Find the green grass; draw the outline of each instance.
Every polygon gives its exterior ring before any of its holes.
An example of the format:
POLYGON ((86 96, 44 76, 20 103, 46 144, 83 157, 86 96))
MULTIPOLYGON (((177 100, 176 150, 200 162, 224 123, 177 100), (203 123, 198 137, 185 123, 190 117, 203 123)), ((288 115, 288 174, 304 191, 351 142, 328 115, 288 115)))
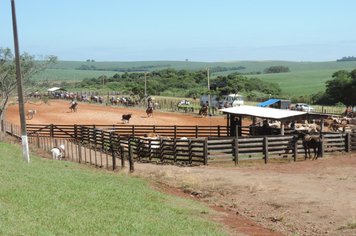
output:
POLYGON ((220 225, 205 220, 206 214, 201 213, 211 211, 199 203, 167 195, 152 190, 146 181, 118 173, 108 172, 69 162, 59 162, 32 156, 30 164, 22 161, 22 149, 0 142, 0 235, 223 235, 220 225))
MULTIPOLYGON (((292 95, 314 94, 320 91, 325 91, 325 81, 332 79, 332 74, 339 70, 345 70, 350 71, 356 68, 356 61, 346 62, 338 62, 334 61, 322 62, 302 62, 280 61, 246 61, 224 62, 200 62, 178 61, 147 61, 125 62, 103 62, 69 61, 59 61, 59 63, 53 66, 42 73, 35 76, 33 79, 37 81, 41 81, 48 78, 54 81, 61 81, 65 80, 69 82, 74 82, 73 74, 77 83, 85 78, 97 78, 104 74, 110 77, 117 73, 113 71, 74 70, 84 64, 90 66, 94 65, 97 68, 113 67, 126 68, 145 66, 156 66, 146 71, 156 71, 169 68, 168 67, 178 70, 184 69, 191 70, 201 70, 208 66, 213 67, 221 66, 222 67, 236 67, 243 66, 247 69, 237 71, 243 73, 247 73, 260 71, 261 73, 267 67, 279 65, 289 67, 291 72, 287 73, 269 74, 259 74, 247 75, 248 78, 255 77, 262 79, 264 81, 278 83, 284 92, 292 95)), ((216 76, 223 75, 227 75, 235 71, 221 72, 213 73, 211 77, 212 82, 216 76)))

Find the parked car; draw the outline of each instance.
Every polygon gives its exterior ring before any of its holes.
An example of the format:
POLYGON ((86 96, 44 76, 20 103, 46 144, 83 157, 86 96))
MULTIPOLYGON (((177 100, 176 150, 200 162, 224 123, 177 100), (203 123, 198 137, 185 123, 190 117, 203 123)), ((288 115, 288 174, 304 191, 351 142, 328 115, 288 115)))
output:
POLYGON ((314 108, 309 106, 310 105, 299 103, 297 103, 294 108, 294 110, 304 111, 309 112, 314 112, 315 110, 314 108))

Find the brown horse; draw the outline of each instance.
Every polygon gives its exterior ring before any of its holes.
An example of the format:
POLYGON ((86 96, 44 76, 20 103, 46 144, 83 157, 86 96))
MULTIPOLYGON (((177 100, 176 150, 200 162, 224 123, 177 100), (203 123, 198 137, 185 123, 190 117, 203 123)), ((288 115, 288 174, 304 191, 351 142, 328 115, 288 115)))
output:
POLYGON ((154 108, 150 107, 146 110, 146 113, 148 117, 153 116, 153 109, 154 108))
POLYGON ((69 108, 71 111, 72 112, 77 112, 77 105, 79 104, 76 103, 74 104, 69 108))
POLYGON ((322 148, 323 142, 320 137, 316 137, 308 135, 302 132, 299 132, 296 138, 297 139, 302 139, 305 152, 305 160, 306 160, 308 156, 307 154, 309 153, 309 160, 311 157, 310 148, 313 148, 314 150, 314 156, 312 160, 318 160, 316 159, 320 156, 322 156, 322 148), (318 153, 317 151, 318 148, 318 153))
POLYGON ((207 116, 208 114, 208 109, 203 110, 203 109, 202 107, 199 111, 199 115, 202 115, 207 116))

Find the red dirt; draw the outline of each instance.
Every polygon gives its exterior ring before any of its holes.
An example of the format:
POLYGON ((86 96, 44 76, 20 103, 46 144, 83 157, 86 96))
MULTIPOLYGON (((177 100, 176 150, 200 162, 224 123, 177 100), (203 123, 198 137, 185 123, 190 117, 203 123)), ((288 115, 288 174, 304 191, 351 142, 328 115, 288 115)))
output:
MULTIPOLYGON (((152 180, 160 185, 154 187, 170 194, 187 197, 205 202, 217 210, 225 211, 220 219, 211 219, 226 224, 228 233, 242 235, 356 235, 356 158, 356 154, 346 154, 335 156, 329 156, 313 161, 300 159, 296 162, 289 163, 273 160, 271 164, 265 165, 257 161, 244 166, 234 167, 230 162, 222 166, 207 166, 181 167, 169 165, 160 165, 136 163, 134 175, 152 180)), ((33 124, 121 124, 121 114, 133 114, 129 125, 211 125, 226 125, 226 119, 222 116, 209 118, 172 112, 164 112, 154 111, 154 117, 147 118, 144 110, 140 109, 109 107, 98 105, 79 104, 78 113, 69 113, 69 101, 50 101, 52 106, 26 104, 26 110, 31 109, 37 110, 35 117, 27 122, 33 124)), ((16 124, 20 124, 18 106, 8 107, 6 114, 7 121, 16 124)))

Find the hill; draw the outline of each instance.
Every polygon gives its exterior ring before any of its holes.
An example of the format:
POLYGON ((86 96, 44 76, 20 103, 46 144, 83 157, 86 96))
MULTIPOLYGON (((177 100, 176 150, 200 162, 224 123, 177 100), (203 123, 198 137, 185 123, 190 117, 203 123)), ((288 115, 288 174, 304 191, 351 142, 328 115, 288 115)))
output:
POLYGON ((350 71, 356 68, 356 61, 352 61, 338 62, 334 61, 330 62, 303 62, 281 61, 241 61, 219 62, 202 62, 180 61, 146 61, 124 62, 97 62, 75 61, 59 61, 59 63, 33 78, 38 81, 49 79, 52 81, 59 81, 78 82, 86 78, 97 78, 104 74, 109 77, 117 73, 122 74, 123 72, 112 71, 108 69, 118 68, 125 69, 140 68, 148 72, 166 69, 169 67, 178 70, 185 69, 195 71, 203 69, 206 67, 224 67, 228 68, 237 67, 242 67, 246 68, 233 71, 213 72, 212 79, 219 75, 227 75, 234 72, 244 73, 242 74, 254 73, 245 76, 249 78, 256 77, 267 82, 273 82, 279 84, 283 91, 292 95, 311 94, 325 90, 325 82, 331 79, 334 72, 340 70, 346 70, 350 71), (287 73, 271 74, 255 74, 262 71, 268 67, 278 65, 289 67, 291 72, 287 73), (98 70, 77 70, 80 66, 85 66, 89 67, 93 66, 98 70))

